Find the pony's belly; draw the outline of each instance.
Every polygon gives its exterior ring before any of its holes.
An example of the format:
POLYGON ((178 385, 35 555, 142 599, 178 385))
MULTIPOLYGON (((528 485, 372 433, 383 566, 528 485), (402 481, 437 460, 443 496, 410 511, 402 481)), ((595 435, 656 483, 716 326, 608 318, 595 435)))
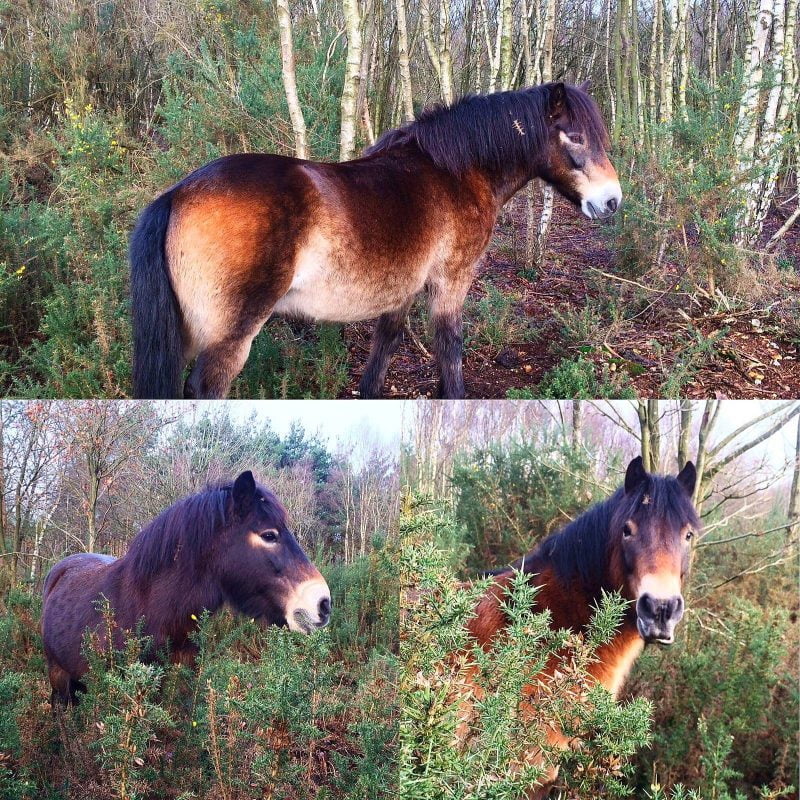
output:
POLYGON ((372 319, 384 313, 398 309, 403 304, 404 296, 391 296, 387 294, 376 297, 365 297, 356 290, 348 291, 347 287, 338 287, 332 291, 319 286, 316 290, 291 290, 279 300, 274 309, 274 313, 291 317, 299 317, 321 322, 351 323, 372 319))
POLYGON ((398 309, 423 288, 429 270, 428 265, 384 264, 377 259, 368 265, 359 258, 355 249, 343 256, 333 256, 325 246, 308 248, 300 253, 295 264, 294 276, 288 292, 274 305, 274 313, 309 318, 314 320, 345 323, 367 320, 398 309))
POLYGON ((81 553, 69 556, 54 567, 46 582, 42 619, 43 642, 48 659, 52 659, 75 678, 87 667, 81 651, 84 631, 88 627, 93 627, 101 620, 94 604, 98 594, 100 583, 108 568, 116 559, 108 555, 81 553))

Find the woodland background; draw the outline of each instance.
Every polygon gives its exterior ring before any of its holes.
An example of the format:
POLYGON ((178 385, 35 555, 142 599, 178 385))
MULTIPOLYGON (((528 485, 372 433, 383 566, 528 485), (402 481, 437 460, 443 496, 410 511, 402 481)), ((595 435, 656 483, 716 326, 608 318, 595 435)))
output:
MULTIPOLYGON (((454 753, 451 685, 452 651, 464 645, 458 629, 475 604, 459 579, 477 580, 483 570, 501 567, 530 551, 538 541, 620 486, 629 459, 641 454, 648 469, 674 475, 687 458, 696 462, 699 476, 695 500, 704 525, 694 544, 692 571, 684 588, 687 610, 672 648, 648 647, 635 665, 617 705, 586 696, 586 685, 567 677, 547 702, 562 703, 560 719, 582 718, 584 745, 564 758, 557 798, 629 796, 678 800, 797 797, 798 633, 798 456, 800 452, 800 405, 685 401, 420 404, 407 439, 403 465, 404 501, 400 525, 404 543, 402 582, 415 598, 423 585, 438 593, 437 620, 406 619, 401 640, 402 665, 411 664, 401 675, 401 790, 404 800, 434 800, 442 783, 454 786, 454 797, 519 797, 518 772, 512 765, 520 740, 533 734, 517 728, 512 697, 487 695, 474 729, 482 732, 478 752, 454 753)), ((521 620, 524 636, 501 646, 491 658, 492 668, 512 685, 519 675, 520 651, 539 636, 536 618, 521 620)))
MULTIPOLYGON (((352 157, 381 132, 402 123, 426 105, 470 92, 514 88, 555 78, 576 82, 589 78, 613 134, 613 156, 623 181, 625 208, 610 225, 591 224, 536 184, 520 194, 503 215, 468 302, 466 376, 472 396, 603 396, 658 395, 797 396, 800 386, 798 306, 798 131, 797 0, 413 0, 198 0, 188 3, 171 0, 6 0, 0 4, 0 382, 4 393, 31 397, 126 396, 131 388, 126 243, 137 213, 162 189, 211 158, 235 151, 272 151, 332 160, 352 157)), ((368 345, 369 325, 315 327, 276 319, 256 341, 248 366, 234 389, 238 396, 350 396, 368 345)), ((415 313, 386 388, 394 397, 431 394, 435 383, 421 311, 415 313)))
POLYGON ((4 798, 223 798, 339 798, 389 797, 395 782, 397 605, 396 526, 398 495, 396 449, 379 443, 365 423, 350 438, 331 443, 304 429, 302 417, 283 435, 276 433, 264 411, 247 417, 222 406, 193 407, 189 404, 18 402, 0 402, 0 795, 4 798), (39 629, 41 585, 50 566, 65 555, 86 550, 121 555, 138 529, 178 498, 249 468, 283 500, 298 540, 330 583, 334 610, 330 627, 308 638, 258 626, 223 613, 202 622, 197 669, 138 663, 136 641, 114 659, 92 659, 88 694, 78 708, 52 715, 39 629))

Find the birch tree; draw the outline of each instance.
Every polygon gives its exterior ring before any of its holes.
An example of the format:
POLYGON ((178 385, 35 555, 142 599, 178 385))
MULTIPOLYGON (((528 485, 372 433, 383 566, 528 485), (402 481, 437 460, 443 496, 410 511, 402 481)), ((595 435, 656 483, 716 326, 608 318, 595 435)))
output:
POLYGON ((409 53, 409 44, 405 0, 395 0, 395 6, 398 35, 398 68, 404 121, 410 121, 414 119, 409 53))
POLYGON ((434 32, 431 11, 430 0, 420 0, 419 9, 421 32, 428 55, 439 82, 441 99, 447 104, 452 103, 454 98, 453 89, 453 68, 451 52, 451 28, 450 5, 448 0, 438 0, 438 37, 434 32))
POLYGON ((276 0, 281 53, 282 77, 295 143, 295 154, 297 158, 306 159, 308 154, 305 119, 300 104, 297 90, 295 64, 292 36, 292 26, 288 0, 276 0))
MULTIPOLYGON (((535 238, 533 238, 533 189, 529 189, 528 202, 528 245, 527 249, 528 263, 534 265, 540 265, 544 257, 547 238, 552 218, 554 205, 554 190, 550 184, 540 181, 542 188, 542 207, 535 238)), ((546 83, 552 81, 553 67, 553 47, 555 31, 556 0, 547 0, 541 36, 541 51, 537 53, 537 59, 541 64, 541 82, 546 83)))
POLYGON ((742 93, 734 138, 734 148, 738 158, 738 171, 742 179, 742 203, 738 217, 737 242, 742 245, 752 243, 759 234, 773 195, 782 156, 782 144, 787 134, 791 110, 795 108, 798 95, 796 61, 794 45, 798 0, 754 0, 750 20, 750 39, 747 46, 742 93), (765 77, 771 81, 764 98, 765 77))
POLYGON ((347 40, 347 45, 344 80, 341 101, 340 143, 339 158, 341 162, 350 159, 354 153, 355 147, 356 114, 361 72, 362 45, 361 22, 358 0, 342 0, 347 40))

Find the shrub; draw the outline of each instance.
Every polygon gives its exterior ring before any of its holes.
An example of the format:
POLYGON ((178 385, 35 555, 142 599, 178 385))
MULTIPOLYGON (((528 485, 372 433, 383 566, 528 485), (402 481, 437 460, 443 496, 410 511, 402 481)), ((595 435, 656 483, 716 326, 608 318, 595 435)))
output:
POLYGON ((651 129, 649 147, 643 149, 639 136, 622 137, 622 161, 628 165, 621 173, 625 203, 609 230, 618 265, 626 274, 641 275, 651 270, 659 270, 667 260, 683 268, 690 284, 706 285, 712 293, 717 285, 736 290, 747 287, 749 297, 760 287, 747 275, 749 255, 733 243, 741 199, 741 187, 748 179, 747 175, 737 173, 733 140, 736 129, 735 118, 741 89, 738 74, 732 71, 712 86, 695 75, 687 88, 690 97, 685 116, 677 115, 672 123, 651 129))
POLYGON ((601 365, 601 375, 598 380, 596 364, 578 355, 576 360, 565 359, 544 374, 536 389, 537 395, 542 398, 564 398, 583 399, 606 398, 632 398, 636 396, 634 390, 629 384, 628 374, 623 371, 612 372, 606 364, 601 365))
POLYGON ((511 341, 525 340, 531 338, 532 333, 529 320, 517 308, 519 297, 498 288, 484 280, 480 285, 482 296, 475 300, 468 298, 464 314, 466 322, 465 329, 465 343, 467 347, 477 347, 485 345, 499 347, 511 341))
POLYGON ((455 508, 455 520, 463 525, 462 540, 469 549, 465 566, 472 571, 509 563, 530 550, 535 543, 599 498, 597 483, 582 477, 591 474, 592 453, 582 448, 575 451, 554 434, 542 441, 521 439, 472 451, 458 459, 454 466, 452 480, 457 493, 455 508))
POLYGON ((751 795, 747 789, 764 785, 758 796, 780 797, 791 793, 798 761, 796 732, 798 699, 797 680, 791 673, 787 636, 788 614, 781 609, 762 609, 746 599, 733 596, 711 617, 707 608, 690 609, 682 637, 666 657, 649 649, 641 658, 631 691, 648 687, 655 706, 653 745, 657 758, 655 765, 639 763, 637 779, 644 786, 656 771, 662 784, 694 782, 704 798, 728 800, 751 795))

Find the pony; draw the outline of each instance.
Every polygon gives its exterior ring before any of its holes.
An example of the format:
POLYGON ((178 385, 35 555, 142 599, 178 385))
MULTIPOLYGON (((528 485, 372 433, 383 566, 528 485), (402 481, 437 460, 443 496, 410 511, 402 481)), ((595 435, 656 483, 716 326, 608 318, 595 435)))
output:
MULTIPOLYGON (((628 464, 623 486, 608 499, 597 504, 540 543, 534 550, 513 564, 492 573, 494 581, 478 602, 475 615, 466 623, 470 634, 482 647, 489 648, 508 622, 503 606, 513 569, 522 570, 539 589, 534 602, 534 611, 550 610, 552 628, 583 632, 604 592, 618 592, 631 603, 612 640, 598 649, 595 662, 589 668, 590 677, 617 697, 631 668, 647 643, 668 646, 674 642, 675 628, 686 610, 681 588, 689 568, 691 543, 701 523, 692 502, 697 473, 692 462, 687 462, 675 478, 646 473, 640 456, 628 464)), ((557 667, 557 659, 553 659, 525 690, 519 712, 525 714, 525 703, 535 703, 536 681, 547 679, 557 667)), ((552 767, 543 786, 531 787, 528 797, 537 800, 546 797, 557 776, 557 768, 552 767)), ((567 748, 567 740, 558 730, 546 732, 551 745, 567 748)))
POLYGON ((610 217, 622 202, 620 183, 607 154, 609 139, 600 111, 584 88, 557 82, 519 90, 467 96, 448 107, 438 106, 422 112, 416 120, 382 135, 360 158, 342 163, 322 163, 270 154, 234 154, 206 164, 160 195, 141 214, 130 241, 134 397, 142 398, 223 398, 247 360, 253 339, 273 314, 344 323, 377 318, 370 353, 358 387, 361 398, 380 397, 390 359, 400 343, 407 314, 417 294, 427 291, 442 398, 465 397, 462 369, 462 306, 502 205, 535 176, 549 183, 590 218, 610 217), (182 388, 185 365, 195 362, 182 388))
POLYGON ((58 562, 49 572, 43 586, 42 637, 54 705, 77 703, 77 692, 87 691, 81 679, 89 668, 82 647, 86 629, 98 636, 100 646, 122 648, 126 632, 139 631, 152 641, 143 656, 150 661, 168 646, 173 662, 192 663, 197 648, 191 638, 203 611, 216 612, 226 603, 240 614, 306 634, 325 626, 331 617, 331 599, 327 583, 306 555, 289 529, 285 510, 273 492, 256 483, 251 471, 244 471, 231 483, 209 488, 172 504, 139 532, 121 558, 92 553, 74 554, 58 562), (99 606, 107 599, 112 613, 113 642, 108 642, 107 625, 99 606))

